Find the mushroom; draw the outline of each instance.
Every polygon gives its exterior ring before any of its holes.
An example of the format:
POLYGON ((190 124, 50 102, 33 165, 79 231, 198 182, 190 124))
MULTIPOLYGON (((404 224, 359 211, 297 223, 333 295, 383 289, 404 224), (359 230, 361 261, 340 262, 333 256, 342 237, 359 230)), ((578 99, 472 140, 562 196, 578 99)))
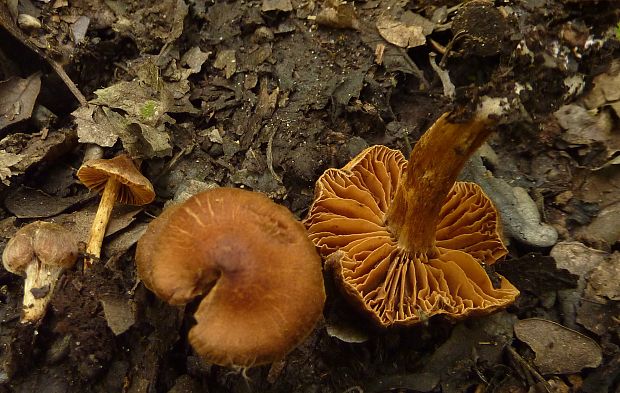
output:
POLYGON ((477 184, 455 181, 464 164, 490 133, 494 122, 487 115, 489 109, 478 109, 472 120, 457 123, 450 120, 450 114, 442 115, 416 144, 408 162, 400 152, 383 146, 373 146, 363 151, 342 169, 328 169, 317 181, 314 201, 305 222, 310 237, 326 260, 346 296, 367 313, 381 326, 417 324, 438 313, 458 318, 473 314, 484 314, 512 303, 520 292, 504 278, 498 275, 498 285, 494 285, 485 269, 507 254, 500 235, 498 212, 477 184))
POLYGON ((22 323, 36 322, 42 318, 53 293, 57 281, 61 273, 75 264, 78 256, 78 244, 73 234, 62 226, 48 222, 36 221, 21 228, 7 244, 2 255, 3 264, 7 271, 20 275, 25 276, 22 323))
POLYGON ((153 187, 149 180, 141 174, 129 157, 125 155, 120 155, 110 159, 95 159, 85 162, 76 173, 79 179, 88 189, 103 193, 92 225, 86 248, 85 268, 89 266, 100 256, 103 239, 112 211, 115 202, 139 206, 147 204, 153 201, 155 194, 153 187))
POLYGON ((152 221, 137 246, 136 259, 138 274, 146 286, 163 300, 173 305, 183 305, 198 297, 200 302, 194 316, 196 323, 189 331, 189 341, 198 354, 211 363, 223 366, 251 367, 273 362, 283 357, 307 337, 322 314, 325 295, 320 258, 303 225, 284 207, 276 204, 262 194, 233 188, 217 188, 197 194, 181 204, 167 208, 159 217, 152 221))

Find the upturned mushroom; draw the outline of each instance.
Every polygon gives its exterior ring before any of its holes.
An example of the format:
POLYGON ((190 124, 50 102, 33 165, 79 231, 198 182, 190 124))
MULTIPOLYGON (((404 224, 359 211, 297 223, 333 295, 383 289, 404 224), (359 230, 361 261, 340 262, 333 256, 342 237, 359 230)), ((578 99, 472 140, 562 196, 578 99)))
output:
POLYGON ((152 221, 137 246, 136 261, 139 276, 147 287, 163 300, 173 305, 183 305, 197 298, 201 300, 194 315, 196 323, 189 331, 189 341, 197 353, 209 362, 223 366, 250 367, 273 362, 283 357, 305 339, 321 316, 325 297, 320 259, 302 224, 284 207, 276 204, 262 194, 233 188, 219 188, 197 194, 181 204, 167 208, 159 217, 152 221))
POLYGON ((20 229, 8 242, 2 254, 3 265, 9 272, 20 275, 25 276, 22 323, 37 322, 43 317, 59 277, 64 270, 73 266, 78 258, 78 244, 73 234, 62 226, 53 223, 38 221, 29 224, 20 229))
POLYGON ((344 293, 381 326, 416 324, 438 314, 445 314, 454 318, 462 318, 468 315, 488 313, 513 302, 520 292, 504 278, 498 275, 499 284, 495 287, 485 269, 507 254, 500 235, 498 212, 477 184, 455 181, 465 162, 490 134, 494 121, 487 115, 489 111, 486 107, 478 110, 471 120, 460 122, 452 121, 449 114, 442 115, 415 145, 408 162, 400 152, 383 146, 373 146, 363 151, 342 169, 328 169, 317 182, 314 201, 305 222, 311 238, 333 272, 344 293))
POLYGON ((138 206, 145 205, 153 201, 155 194, 153 187, 149 180, 141 174, 129 157, 125 155, 120 155, 110 159, 96 159, 85 162, 80 168, 77 173, 79 180, 92 191, 100 192, 102 196, 93 222, 86 247, 86 256, 84 264, 85 268, 89 266, 100 257, 101 249, 106 230, 115 202, 138 206))

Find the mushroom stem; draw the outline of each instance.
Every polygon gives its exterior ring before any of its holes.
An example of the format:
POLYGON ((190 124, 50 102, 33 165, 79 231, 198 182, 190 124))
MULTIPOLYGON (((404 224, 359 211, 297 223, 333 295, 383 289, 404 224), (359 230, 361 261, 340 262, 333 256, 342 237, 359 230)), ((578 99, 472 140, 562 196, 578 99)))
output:
POLYGON ((425 252, 428 256, 436 255, 435 242, 436 227, 439 220, 439 214, 446 198, 464 165, 469 158, 491 133, 491 127, 494 123, 479 111, 472 120, 460 123, 452 123, 448 118, 448 113, 442 115, 420 139, 415 146, 409 159, 406 171, 401 178, 393 200, 386 216, 387 225, 399 240, 399 246, 413 253, 425 252))
POLYGON ((93 264, 94 260, 100 258, 101 249, 106 230, 121 184, 116 178, 110 177, 107 182, 102 195, 95 218, 92 225, 86 249, 86 256, 84 264, 85 269, 89 267, 93 264))
POLYGON ((35 258, 25 269, 26 278, 24 284, 23 313, 21 323, 29 323, 39 321, 45 314, 46 309, 51 299, 55 287, 59 277, 63 270, 63 267, 52 266, 41 263, 35 258))

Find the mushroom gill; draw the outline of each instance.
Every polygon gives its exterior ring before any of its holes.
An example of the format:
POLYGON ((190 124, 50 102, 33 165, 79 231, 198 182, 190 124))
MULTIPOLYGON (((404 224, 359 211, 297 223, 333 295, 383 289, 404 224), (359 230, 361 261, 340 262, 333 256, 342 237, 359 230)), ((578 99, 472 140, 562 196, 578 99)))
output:
POLYGON ((475 124, 479 119, 463 124, 452 124, 444 114, 425 134, 412 153, 409 164, 401 153, 383 146, 373 146, 363 151, 342 169, 328 169, 317 182, 314 202, 305 221, 310 237, 322 254, 345 294, 365 311, 381 326, 416 324, 438 314, 459 318, 474 314, 485 314, 512 303, 520 292, 504 278, 499 276, 499 285, 495 288, 483 265, 491 265, 507 253, 498 232, 498 212, 477 184, 454 181, 468 157, 488 135, 487 124, 475 124))

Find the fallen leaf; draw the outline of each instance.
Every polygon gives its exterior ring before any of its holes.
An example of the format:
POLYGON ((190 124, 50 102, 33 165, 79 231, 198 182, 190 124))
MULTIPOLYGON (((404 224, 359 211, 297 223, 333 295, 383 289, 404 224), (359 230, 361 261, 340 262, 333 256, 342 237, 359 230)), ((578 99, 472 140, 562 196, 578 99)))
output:
POLYGON ((550 256, 555 259, 557 267, 568 270, 569 272, 580 276, 580 281, 584 280, 586 275, 602 262, 608 254, 602 251, 588 247, 579 242, 565 242, 559 242, 554 246, 550 252, 550 256))
POLYGON ((290 0, 262 0, 262 5, 261 12, 277 11, 291 12, 294 9, 290 0))
MULTIPOLYGON (((430 376, 438 377, 441 382, 441 393, 461 393, 469 390, 472 385, 471 373, 475 370, 481 371, 479 367, 485 364, 491 365, 501 361, 505 346, 513 340, 513 325, 517 317, 506 312, 499 312, 490 316, 471 321, 467 323, 459 323, 453 330, 449 339, 439 346, 424 363, 418 374, 426 381, 425 391, 433 390, 431 382, 436 380, 430 376)), ((369 390, 372 391, 383 391, 396 386, 384 386, 384 390, 369 390)), ((410 385, 414 388, 419 385, 415 384, 410 385)))
POLYGON ((75 118, 77 126, 77 133, 80 143, 92 143, 104 147, 110 147, 114 145, 118 139, 118 132, 119 128, 123 127, 123 119, 122 115, 103 107, 91 104, 76 109, 72 114, 75 118))
POLYGON ((10 192, 4 200, 4 204, 7 210, 19 218, 45 218, 55 216, 72 207, 92 197, 86 194, 67 197, 61 197, 47 194, 39 190, 22 186, 20 186, 10 192))
POLYGON ((534 253, 529 253, 522 257, 508 260, 500 262, 494 265, 496 271, 504 276, 519 289, 525 291, 535 294, 539 296, 547 292, 570 288, 576 288, 579 276, 571 273, 565 269, 558 269, 553 257, 543 255, 534 253))
POLYGON ((561 138, 565 141, 573 145, 590 145, 596 142, 602 143, 607 150, 607 158, 612 157, 616 152, 620 151, 620 132, 614 126, 614 121, 609 111, 604 110, 597 113, 593 113, 585 108, 575 104, 563 105, 558 111, 554 113, 560 125, 565 131, 561 134, 561 138))
POLYGON ((470 160, 461 174, 461 178, 479 184, 484 191, 494 203, 499 211, 505 232, 512 238, 526 244, 537 247, 550 247, 556 243, 558 236, 557 231, 550 225, 542 222, 541 217, 536 204, 525 189, 509 185, 505 180, 493 177, 484 166, 479 155, 474 155, 470 160))
POLYGON ((424 30, 422 26, 410 25, 404 23, 389 16, 381 16, 376 23, 376 26, 381 36, 388 42, 402 48, 410 48, 420 46, 426 44, 426 38, 423 31, 424 30))
POLYGON ((542 374, 570 374, 579 372, 586 367, 593 368, 598 367, 602 360, 602 351, 599 345, 592 339, 552 321, 536 318, 531 318, 518 321, 514 326, 515 335, 522 341, 529 345, 536 354, 534 363, 542 374))
POLYGON ((211 52, 202 52, 199 46, 194 46, 184 53, 180 60, 180 64, 187 67, 187 75, 183 75, 185 80, 189 75, 194 74, 200 72, 202 66, 210 56, 211 52))
POLYGON ((615 58, 612 62, 608 71, 595 77, 592 82, 593 86, 589 93, 584 98, 584 105, 589 109, 594 109, 599 108, 605 105, 611 105, 617 116, 620 116, 618 101, 620 101, 620 61, 615 58))
POLYGON ((19 173, 23 173, 33 166, 47 162, 55 161, 55 159, 75 147, 76 143, 75 133, 71 130, 59 130, 51 132, 44 139, 39 135, 20 133, 14 133, 9 135, 0 141, 0 151, 10 152, 14 154, 19 154, 21 158, 18 163, 13 164, 13 168, 19 173))
POLYGON ((213 65, 216 68, 221 70, 224 69, 225 71, 225 77, 228 79, 235 73, 237 68, 236 59, 236 53, 234 49, 221 50, 223 51, 218 52, 217 56, 213 65))
POLYGON ((0 150, 0 181, 6 185, 10 185, 9 177, 22 173, 17 171, 13 167, 21 161, 25 156, 18 154, 9 153, 3 150, 0 150))
MULTIPOLYGON (((98 206, 92 205, 85 208, 74 212, 61 214, 50 220, 69 229, 76 235, 78 241, 87 242, 90 231, 98 206)), ((144 209, 133 206, 121 205, 114 208, 104 236, 108 237, 128 227, 135 219, 137 214, 144 209)))
POLYGON ((136 320, 134 306, 130 304, 130 300, 122 298, 123 297, 112 295, 106 295, 101 297, 100 301, 103 307, 104 314, 107 324, 115 335, 119 335, 127 331, 130 327, 134 325, 136 320))
POLYGON ((348 29, 360 29, 360 23, 354 8, 352 4, 339 3, 338 5, 328 6, 320 10, 316 17, 317 24, 333 28, 348 29))
POLYGON ((614 301, 620 301, 620 252, 616 252, 603 261, 595 268, 591 272, 587 281, 586 296, 591 299, 599 299, 603 301, 608 299, 614 301))
POLYGON ((602 251, 590 248, 579 242, 559 242, 554 246, 550 252, 550 256, 554 258, 558 268, 565 269, 571 273, 579 276, 576 288, 558 290, 558 301, 562 311, 562 322, 570 328, 577 329, 577 311, 581 304, 584 290, 586 286, 586 278, 588 274, 606 258, 608 254, 602 251))
POLYGON ((12 77, 4 81, 0 81, 0 130, 11 124, 30 118, 41 87, 41 73, 36 73, 26 78, 12 77))
POLYGON ((409 11, 405 11, 400 18, 402 22, 408 25, 418 26, 422 27, 422 33, 426 36, 430 35, 433 31, 436 25, 436 23, 426 18, 419 14, 409 11))

